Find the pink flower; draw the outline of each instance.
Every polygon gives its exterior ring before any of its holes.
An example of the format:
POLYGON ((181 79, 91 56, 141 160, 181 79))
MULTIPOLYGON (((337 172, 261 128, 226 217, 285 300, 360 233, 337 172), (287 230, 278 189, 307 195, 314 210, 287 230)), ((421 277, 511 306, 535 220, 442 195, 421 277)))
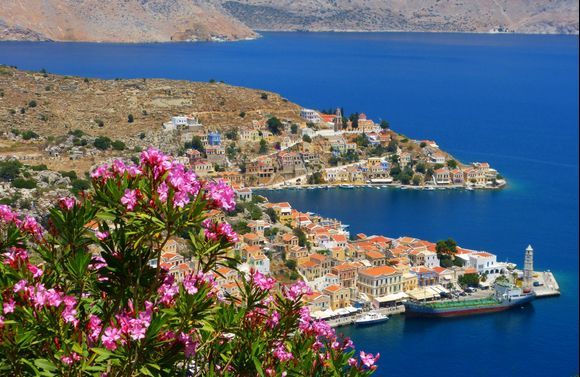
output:
POLYGON ((3 310, 4 314, 13 313, 15 308, 15 302, 11 297, 8 301, 4 302, 3 306, 3 310))
POLYGON ((75 206, 76 202, 76 201, 74 198, 70 197, 64 197, 59 199, 59 203, 60 207, 64 210, 70 210, 75 206))
POLYGON ((186 358, 189 358, 195 355, 197 348, 199 344, 197 341, 193 341, 190 335, 186 334, 182 332, 182 333, 179 334, 178 339, 184 346, 184 353, 186 358))
POLYGON ((293 284, 290 288, 286 290, 285 295, 289 300, 295 301, 300 297, 305 294, 311 294, 312 292, 311 288, 307 286, 305 282, 303 281, 298 281, 297 283, 293 284))
POLYGON ((149 325, 150 324, 146 321, 141 319, 134 319, 130 320, 130 326, 128 332, 129 336, 134 340, 144 339, 146 334, 147 329, 149 325))
POLYGON ((17 214, 11 210, 11 208, 4 204, 3 204, 1 205, 0 206, 0 219, 6 223, 10 223, 14 222, 17 218, 17 214))
POLYGON ((127 210, 131 211, 132 210, 133 210, 137 203, 137 192, 136 190, 126 189, 122 198, 121 199, 121 203, 126 206, 127 210))
POLYGON ((77 310, 71 307, 66 306, 64 310, 62 311, 61 315, 65 322, 67 323, 71 323, 76 327, 78 323, 78 319, 76 318, 77 310))
POLYGON ((30 216, 26 216, 24 220, 21 224, 20 226, 21 230, 25 231, 33 236, 38 240, 42 238, 42 229, 35 219, 34 218, 30 216))
POLYGON ((153 177, 156 179, 160 177, 168 171, 171 167, 171 163, 168 157, 159 151, 153 148, 149 148, 149 149, 141 153, 141 164, 147 166, 151 168, 153 172, 153 177))
POLYGON ((98 270, 107 266, 107 264, 104 258, 100 256, 93 256, 92 259, 91 263, 88 267, 92 270, 98 270))
POLYGON ((274 278, 264 276, 264 275, 257 271, 255 271, 251 274, 251 278, 252 280, 254 285, 261 290, 265 291, 273 288, 276 282, 274 278))
POLYGON ((358 363, 356 359, 354 358, 349 358, 348 360, 348 364, 353 367, 356 366, 357 366, 358 363))
POLYGON ((104 232, 98 231, 96 231, 95 234, 98 240, 102 241, 108 237, 109 237, 109 232, 105 231, 104 232))
POLYGON ((37 278, 43 275, 43 270, 37 266, 32 264, 28 264, 27 267, 28 269, 32 274, 34 278, 37 278))
POLYGON ((26 262, 28 259, 28 254, 26 250, 20 248, 12 247, 9 251, 3 254, 5 257, 4 264, 8 265, 15 269, 19 267, 21 262, 26 262))
POLYGON ((286 348, 283 343, 279 342, 274 350, 273 354, 276 358, 282 362, 284 362, 293 359, 293 356, 291 352, 288 352, 286 348))
POLYGON ((59 292, 54 289, 51 289, 47 290, 45 295, 48 306, 52 307, 56 307, 60 306, 64 299, 64 295, 60 292, 59 292))
POLYGON ((20 281, 16 283, 13 287, 13 289, 15 293, 21 291, 21 290, 25 290, 28 284, 28 281, 26 280, 20 280, 20 281))
POLYGON ((62 356, 61 359, 62 362, 68 365, 72 365, 74 361, 72 357, 70 356, 62 356))
POLYGON ((161 295, 160 302, 164 304, 169 305, 173 302, 173 297, 179 293, 179 288, 174 282, 174 278, 172 275, 168 275, 164 280, 163 284, 159 287, 158 292, 161 295))
POLYGON ((117 343, 121 338, 121 330, 116 328, 111 327, 107 327, 104 332, 104 333, 101 337, 101 341, 104 347, 105 346, 108 350, 112 351, 116 349, 117 347, 117 343))
POLYGON ((162 182, 159 186, 157 190, 159 197, 158 197, 161 202, 164 203, 167 201, 168 195, 169 186, 164 182, 162 182))
POLYGON ((271 315, 266 322, 266 324, 269 328, 273 328, 276 327, 279 323, 281 316, 279 312, 275 311, 271 313, 271 315))
POLYGON ((196 286, 197 282, 198 282, 196 277, 192 274, 189 274, 184 278, 182 283, 184 288, 188 294, 193 295, 198 292, 198 288, 196 286))
POLYGON ((235 207, 235 193, 231 187, 221 180, 217 182, 211 182, 207 184, 206 191, 207 189, 206 195, 208 200, 216 207, 221 208, 227 211, 232 211, 235 207))
POLYGON ((366 367, 371 368, 379 358, 381 353, 377 353, 375 357, 372 354, 368 353, 368 354, 363 351, 360 352, 360 357, 362 362, 366 367))
POLYGON ((112 176, 110 171, 108 165, 103 165, 98 167, 90 174, 90 175, 93 180, 101 180, 104 182, 106 182, 108 178, 112 176))
POLYGON ((94 315, 90 315, 89 322, 87 326, 89 339, 92 341, 96 341, 97 340, 102 328, 101 324, 101 320, 98 316, 94 315))

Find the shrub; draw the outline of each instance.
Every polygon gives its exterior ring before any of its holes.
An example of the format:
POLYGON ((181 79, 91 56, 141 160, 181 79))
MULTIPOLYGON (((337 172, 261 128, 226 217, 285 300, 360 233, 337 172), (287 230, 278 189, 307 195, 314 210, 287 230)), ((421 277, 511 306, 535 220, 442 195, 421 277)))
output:
POLYGON ((82 191, 88 190, 91 186, 90 182, 86 180, 82 179, 75 179, 77 178, 73 179, 71 183, 72 187, 71 191, 76 194, 77 194, 82 191))
POLYGON ((128 117, 128 123, 133 123, 134 121, 134 116, 131 114, 129 114, 128 117))
POLYGON ((111 139, 105 136, 100 136, 95 139, 93 144, 95 148, 99 149, 100 150, 106 150, 110 148, 111 146, 111 139))
POLYGON ((35 139, 39 137, 39 135, 33 131, 29 130, 22 132, 21 137, 25 140, 35 139))
POLYGON ((114 150, 116 150, 120 151, 126 149, 126 146, 124 142, 119 140, 115 140, 111 145, 114 150))
POLYGON ((14 188, 25 189, 33 189, 37 187, 37 181, 33 179, 17 178, 12 181, 12 185, 14 188))
POLYGON ((19 161, 15 160, 7 160, 5 161, 0 161, 0 179, 10 181, 16 178, 20 173, 22 165, 19 161))
POLYGON ((79 129, 74 129, 76 130, 69 131, 68 134, 76 137, 80 138, 85 135, 85 132, 79 129))
POLYGON ((59 172, 63 177, 67 177, 72 180, 77 179, 77 174, 75 171, 71 170, 72 171, 59 171, 59 172))
POLYGON ((37 102, 35 100, 31 100, 30 102, 29 100, 28 106, 31 108, 35 108, 37 106, 37 102))
POLYGON ((50 232, 45 232, 32 217, 21 219, 6 206, 0 207, 0 246, 1 304, 4 310, 0 322, 0 367, 6 375, 52 375, 177 376, 278 376, 285 372, 290 376, 368 376, 374 372, 376 356, 361 353, 358 359, 350 341, 338 338, 326 323, 313 320, 300 299, 310 291, 304 282, 282 287, 274 293, 275 280, 253 271, 238 278, 237 296, 224 295, 216 286, 216 269, 223 265, 236 267, 232 247, 238 238, 229 225, 206 219, 211 209, 231 211, 235 205, 233 189, 223 183, 200 181, 180 164, 170 165, 167 157, 152 149, 142 153, 141 166, 128 166, 116 161, 112 168, 100 167, 92 173, 93 192, 79 199, 61 198, 49 215, 50 232), (168 240, 182 232, 188 235, 191 254, 198 266, 179 282, 159 263, 162 251, 168 240), (96 228, 95 233, 87 227, 89 223, 96 228))
POLYGON ((34 171, 44 171, 48 170, 48 169, 47 165, 43 164, 38 164, 40 165, 34 165, 30 166, 30 169, 34 171))

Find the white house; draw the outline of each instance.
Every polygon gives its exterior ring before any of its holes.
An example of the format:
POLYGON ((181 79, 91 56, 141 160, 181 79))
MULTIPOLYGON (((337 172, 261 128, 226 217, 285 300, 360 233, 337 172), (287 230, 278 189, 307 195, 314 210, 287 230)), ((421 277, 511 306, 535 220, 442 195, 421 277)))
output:
POLYGON ((198 119, 194 117, 182 116, 173 116, 170 122, 165 122, 163 125, 163 131, 171 131, 181 128, 202 127, 201 123, 199 123, 198 119))
POLYGON ((265 275, 270 274, 270 261, 268 257, 261 252, 257 253, 250 253, 247 259, 247 263, 249 267, 265 275))
POLYGON ((310 109, 302 108, 300 112, 300 117, 304 119, 308 122, 314 123, 318 123, 322 120, 319 114, 319 113, 314 110, 310 109))

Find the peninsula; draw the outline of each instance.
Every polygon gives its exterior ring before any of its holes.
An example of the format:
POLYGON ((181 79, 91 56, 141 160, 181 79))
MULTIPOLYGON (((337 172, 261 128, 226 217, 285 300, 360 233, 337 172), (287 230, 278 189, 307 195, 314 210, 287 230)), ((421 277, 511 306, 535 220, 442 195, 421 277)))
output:
POLYGON ((22 165, 22 172, 4 176, 4 196, 21 195, 24 203, 44 197, 48 182, 63 182, 62 188, 86 185, 82 179, 94 166, 116 158, 135 159, 143 149, 152 146, 167 151, 189 166, 201 177, 228 181, 240 192, 255 188, 301 187, 310 186, 338 186, 349 188, 355 185, 390 185, 428 189, 443 188, 498 189, 506 184, 505 179, 485 162, 463 163, 446 152, 433 140, 415 140, 393 131, 387 121, 374 122, 361 112, 343 115, 341 109, 317 111, 303 108, 274 93, 237 87, 218 82, 202 83, 153 79, 103 80, 53 75, 46 72, 27 72, 8 67, 0 67, 0 158, 22 165), (20 179, 27 180, 28 191, 22 190, 20 179))

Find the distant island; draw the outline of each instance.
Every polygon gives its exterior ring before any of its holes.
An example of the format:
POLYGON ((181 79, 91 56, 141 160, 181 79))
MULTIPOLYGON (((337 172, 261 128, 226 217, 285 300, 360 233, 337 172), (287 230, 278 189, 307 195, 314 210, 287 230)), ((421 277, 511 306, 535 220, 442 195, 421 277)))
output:
POLYGON ((221 41, 244 40, 258 37, 257 31, 386 31, 502 33, 508 32, 540 34, 579 34, 578 2, 573 0, 541 1, 509 0, 470 0, 459 2, 444 0, 381 1, 377 0, 325 1, 300 0, 291 2, 246 0, 241 1, 213 0, 205 2, 193 2, 185 0, 164 0, 144 1, 140 0, 114 1, 80 0, 72 4, 65 0, 4 0, 0 9, 0 40, 117 42, 221 41))

